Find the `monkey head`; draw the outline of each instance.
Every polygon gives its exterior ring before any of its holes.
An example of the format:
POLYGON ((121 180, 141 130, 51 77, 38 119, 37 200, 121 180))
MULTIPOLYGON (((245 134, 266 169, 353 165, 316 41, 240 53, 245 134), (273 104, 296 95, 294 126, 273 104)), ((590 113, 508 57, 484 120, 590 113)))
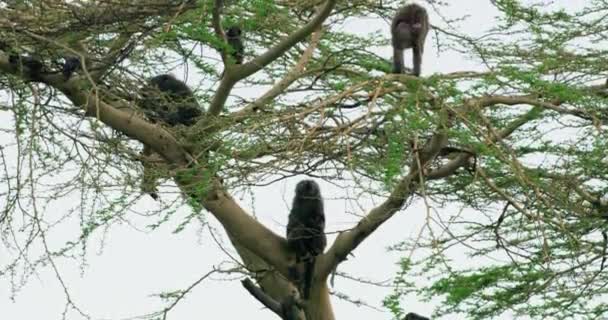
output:
POLYGON ((320 198, 320 189, 318 185, 315 181, 311 180, 301 180, 296 186, 296 197, 303 198, 320 198))
POLYGON ((415 4, 410 4, 400 9, 397 13, 392 23, 393 45, 399 48, 408 48, 413 46, 420 42, 424 43, 425 38, 429 27, 428 16, 424 8, 415 4))
POLYGON ((149 79, 147 88, 145 88, 146 93, 158 96, 159 91, 167 95, 173 99, 178 98, 188 98, 192 97, 192 92, 185 83, 177 79, 171 74, 162 74, 157 76, 156 76, 149 79))
POLYGON ((242 30, 237 26, 232 26, 227 30, 226 34, 228 38, 236 38, 241 36, 242 30))
POLYGON ((168 74, 163 74, 151 78, 149 79, 149 83, 156 86, 160 88, 160 87, 169 82, 173 80, 170 79, 176 80, 175 79, 172 75, 168 74))
POLYGON ((415 36, 421 33, 423 28, 423 24, 421 22, 409 21, 401 21, 396 25, 396 29, 394 32, 399 34, 403 39, 411 39, 415 38, 415 36))

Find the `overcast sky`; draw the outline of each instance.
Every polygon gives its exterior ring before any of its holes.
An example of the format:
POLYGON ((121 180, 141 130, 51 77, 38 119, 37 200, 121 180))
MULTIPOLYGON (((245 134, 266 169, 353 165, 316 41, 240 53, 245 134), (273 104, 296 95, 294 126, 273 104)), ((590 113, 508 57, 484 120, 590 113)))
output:
MULTIPOLYGON (((84 269, 78 261, 58 260, 61 274, 67 284, 75 303, 95 319, 122 319, 156 311, 160 308, 159 299, 151 294, 185 288, 216 266, 229 259, 211 237, 208 229, 202 229, 193 224, 179 234, 171 233, 180 219, 176 218, 153 233, 140 232, 127 225, 115 225, 105 234, 97 234, 91 241, 84 269)), ((226 281, 237 277, 217 274, 203 282, 168 315, 170 320, 203 319, 233 319, 246 317, 251 320, 276 319, 275 315, 265 309, 243 289, 238 280, 226 281)), ((399 255, 386 252, 386 247, 404 239, 416 237, 426 217, 426 210, 421 203, 416 202, 386 223, 357 249, 349 260, 339 266, 339 270, 376 281, 389 280, 395 273, 399 255)), ((65 303, 65 295, 52 269, 47 267, 40 270, 17 295, 14 301, 10 299, 9 284, 4 276, 0 281, 0 312, 2 319, 60 319, 65 303)), ((254 197, 246 196, 240 198, 240 204, 259 218, 266 226, 283 235, 295 183, 301 178, 295 178, 264 188, 256 188, 254 197)), ((336 278, 334 290, 346 293, 354 299, 360 299, 379 309, 359 307, 332 297, 337 319, 390 319, 391 315, 382 309, 381 302, 391 289, 360 284, 343 278, 336 278)), ((343 230, 353 225, 359 218, 354 214, 363 214, 374 206, 370 199, 358 199, 363 209, 344 199, 346 191, 322 182, 322 193, 326 202, 327 231, 343 230)), ((452 52, 438 52, 435 43, 435 33, 431 32, 427 40, 422 75, 479 69, 475 62, 452 52)), ((471 17, 461 25, 463 31, 477 35, 485 29, 481 26, 492 24, 497 11, 484 0, 454 1, 459 7, 442 11, 443 15, 453 17, 469 13, 471 17)), ((382 30, 388 34, 388 22, 376 19, 355 19, 349 23, 358 32, 382 30)), ((414 296, 403 303, 408 310, 429 316, 433 303, 424 303, 414 296)), ((429 9, 432 24, 444 26, 436 13, 429 9)), ((12 114, 0 111, 0 124, 9 122, 12 114)), ((0 245, 0 266, 7 262, 6 249, 0 245)), ((67 234, 73 234, 78 225, 71 224, 62 226, 67 234)), ((381 55, 390 58, 391 48, 387 47, 377 50, 381 55)), ((213 228, 222 229, 211 215, 207 215, 213 228)), ((60 234, 48 241, 61 241, 61 232, 54 232, 60 234)), ((73 311, 68 319, 81 319, 73 311)), ((405 62, 411 63, 411 55, 408 51, 405 62)), ((61 210, 61 204, 57 204, 55 210, 61 210)), ((221 241, 227 241, 220 231, 221 241)), ((330 235, 330 245, 335 235, 330 235)), ((183 209, 181 216, 189 211, 183 209)), ((229 243, 226 248, 233 251, 229 243)))

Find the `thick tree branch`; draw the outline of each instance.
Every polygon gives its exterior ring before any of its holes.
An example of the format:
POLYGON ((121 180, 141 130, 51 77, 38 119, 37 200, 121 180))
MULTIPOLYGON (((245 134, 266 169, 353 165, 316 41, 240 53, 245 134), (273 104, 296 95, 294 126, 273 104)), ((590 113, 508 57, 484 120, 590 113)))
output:
MULTIPOLYGON (((171 133, 159 126, 150 123, 141 118, 134 110, 126 109, 120 110, 105 102, 96 93, 97 89, 93 89, 88 92, 78 88, 83 83, 61 81, 49 78, 47 83, 53 85, 77 106, 81 106, 85 112, 85 116, 94 117, 110 127, 149 146, 179 170, 187 168, 190 163, 195 162, 188 152, 181 146, 171 133)), ((219 220, 228 233, 242 245, 276 268, 281 274, 287 274, 288 251, 285 239, 271 231, 248 214, 237 204, 235 200, 223 191, 220 184, 216 182, 206 196, 197 200, 219 220)), ((5 54, 0 54, 0 71, 18 75, 18 70, 8 62, 8 58, 5 54)))
MULTIPOLYGON (((316 272, 323 280, 333 269, 340 262, 383 223, 393 216, 402 206, 408 197, 412 195, 420 182, 421 168, 425 167, 440 151, 447 141, 447 136, 443 131, 439 131, 423 149, 418 158, 420 166, 416 164, 412 165, 410 173, 400 181, 386 201, 379 206, 373 209, 351 230, 341 233, 327 253, 319 257, 316 272)), ((508 136, 518 128, 529 121, 536 118, 546 105, 539 105, 539 101, 534 101, 534 108, 511 123, 498 134, 491 142, 495 142, 508 136)), ((456 169, 466 164, 471 155, 470 153, 463 153, 443 167, 429 173, 426 178, 437 179, 453 174, 456 169)), ((484 106, 506 102, 510 104, 517 100, 521 103, 522 99, 509 100, 504 97, 485 98, 475 99, 475 106, 484 106)))
POLYGON ((284 318, 282 313, 281 304, 271 297, 265 293, 258 287, 248 278, 241 281, 242 285, 246 288, 248 292, 265 306, 273 312, 278 315, 282 318, 284 318))
POLYGON ((449 176, 455 173, 457 169, 458 169, 468 164, 470 158, 475 156, 475 155, 468 153, 463 152, 458 154, 455 158, 451 160, 446 164, 437 169, 434 170, 428 173, 426 177, 427 180, 435 180, 444 178, 449 176))
POLYGON ((271 48, 263 54, 250 61, 242 66, 235 75, 236 78, 241 79, 249 76, 258 71, 282 55, 298 43, 302 41, 320 27, 321 25, 330 14, 338 0, 327 0, 325 4, 316 16, 307 24, 289 36, 285 38, 275 46, 271 48))
POLYGON ((297 297, 297 290, 287 297, 280 303, 268 295, 261 289, 254 284, 249 278, 241 281, 242 285, 247 289, 249 293, 253 296, 265 306, 284 320, 306 320, 304 316, 300 311, 301 305, 297 297))
MULTIPOLYGON (((218 182, 204 199, 198 199, 204 207, 214 215, 222 224, 226 230, 230 234, 242 245, 256 254, 279 270, 282 274, 287 274, 287 258, 288 252, 285 239, 275 234, 248 214, 237 204, 235 200, 222 190, 218 182)), ((169 132, 140 118, 132 112, 127 112, 116 109, 102 101, 96 101, 94 95, 87 97, 87 115, 97 115, 98 119, 110 127, 151 146, 153 150, 159 153, 171 163, 179 167, 186 167, 191 159, 190 155, 183 149, 169 132)))

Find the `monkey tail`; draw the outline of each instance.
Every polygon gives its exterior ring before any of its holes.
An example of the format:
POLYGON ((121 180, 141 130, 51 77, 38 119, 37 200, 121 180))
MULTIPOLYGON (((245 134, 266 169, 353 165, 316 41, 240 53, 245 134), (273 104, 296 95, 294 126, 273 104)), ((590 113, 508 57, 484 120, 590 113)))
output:
POLYGON ((306 262, 304 277, 304 281, 303 294, 305 300, 307 300, 308 299, 310 295, 310 291, 312 283, 316 258, 314 255, 311 259, 306 262))

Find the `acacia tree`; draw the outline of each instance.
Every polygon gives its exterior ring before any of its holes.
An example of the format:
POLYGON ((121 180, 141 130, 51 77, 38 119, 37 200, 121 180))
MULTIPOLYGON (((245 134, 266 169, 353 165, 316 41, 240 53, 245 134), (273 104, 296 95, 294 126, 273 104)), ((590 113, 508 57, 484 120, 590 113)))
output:
MULTIPOLYGON (((5 246, 19 249, 0 274, 28 273, 52 262, 52 257, 70 255, 95 232, 126 217, 138 200, 153 201, 140 193, 141 162, 148 162, 173 182, 163 187, 161 209, 154 211, 159 225, 170 219, 176 207, 190 205, 194 211, 182 225, 197 221, 202 215, 211 215, 221 223, 242 260, 243 269, 257 282, 243 281, 248 291, 284 319, 334 319, 327 283, 328 276, 352 251, 414 198, 423 198, 429 207, 448 205, 468 211, 428 213, 425 237, 396 246, 396 250, 429 249, 420 260, 404 259, 393 292, 384 303, 399 319, 404 315, 399 297, 416 289, 410 279, 422 273, 430 275, 433 283, 417 292, 444 298, 435 315, 466 313, 470 319, 488 319, 508 311, 539 318, 604 318, 608 312, 606 258, 608 215, 606 153, 607 92, 605 81, 608 63, 602 41, 606 40, 608 4, 591 0, 572 11, 549 5, 526 5, 514 0, 491 1, 502 14, 483 36, 474 38, 458 31, 457 20, 433 19, 433 39, 438 48, 463 52, 483 65, 480 72, 455 72, 420 78, 390 74, 390 62, 368 48, 388 44, 387 34, 352 34, 341 28, 350 17, 376 17, 390 19, 400 1, 265 1, 111 1, 65 2, 39 1, 4 1, 0 18, 0 79, 3 92, 3 140, 0 152, 3 162, 0 222, 5 246), (334 181, 347 181, 384 199, 350 228, 343 230, 316 262, 310 300, 299 300, 286 276, 294 258, 282 236, 275 234, 239 206, 230 193, 298 174, 334 181), (206 113, 193 127, 169 127, 147 121, 137 102, 142 79, 175 69, 188 71, 201 81, 193 87, 206 113), (71 215, 80 215, 81 235, 57 251, 46 248, 46 236, 56 224, 71 215), (247 51, 244 64, 234 65, 224 31, 235 23, 244 30, 247 51), (482 267, 461 268, 450 263, 453 248, 465 249, 473 259, 493 258, 482 267), (77 195, 80 202, 58 218, 49 216, 47 205, 77 195), (84 66, 69 78, 59 72, 64 58, 79 57, 84 66), (236 83, 257 89, 252 97, 231 97, 236 83), (32 261, 27 256, 41 243, 45 253, 32 261), (149 146, 159 157, 140 156, 142 144, 149 146), (166 196, 175 188, 178 197, 166 196)), ((427 4, 433 18, 440 16, 443 7, 433 1, 427 4)), ((187 291, 169 298, 177 303, 187 291)))

